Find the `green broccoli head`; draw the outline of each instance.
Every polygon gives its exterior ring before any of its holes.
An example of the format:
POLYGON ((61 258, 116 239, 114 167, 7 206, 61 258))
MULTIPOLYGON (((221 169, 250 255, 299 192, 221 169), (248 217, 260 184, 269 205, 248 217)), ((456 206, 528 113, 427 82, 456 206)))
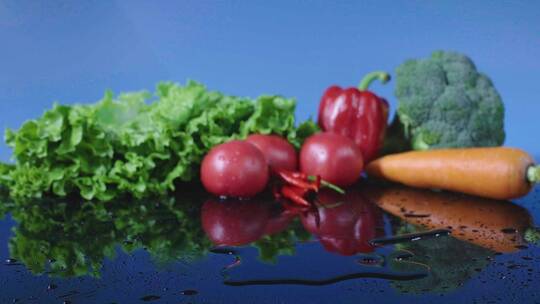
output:
POLYGON ((451 147, 496 146, 503 144, 505 136, 504 127, 504 107, 500 97, 489 78, 477 71, 475 65, 467 56, 453 52, 438 51, 433 53, 431 57, 423 59, 409 60, 398 67, 396 71, 396 85, 395 94, 399 101, 397 111, 398 118, 397 123, 403 124, 405 136, 414 149, 425 149, 451 147))

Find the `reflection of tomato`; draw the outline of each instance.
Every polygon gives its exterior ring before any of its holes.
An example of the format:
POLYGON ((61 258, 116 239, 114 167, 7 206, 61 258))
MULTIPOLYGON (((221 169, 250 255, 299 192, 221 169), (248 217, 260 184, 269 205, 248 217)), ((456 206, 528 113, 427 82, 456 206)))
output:
POLYGON ((278 204, 273 206, 277 208, 272 208, 272 214, 268 221, 264 230, 264 235, 269 235, 278 233, 286 229, 288 226, 294 219, 297 215, 296 213, 292 213, 286 210, 283 210, 278 204))
POLYGON ((202 226, 207 235, 212 242, 217 245, 237 246, 246 244, 255 241, 261 237, 265 231, 270 215, 270 205, 258 200, 231 200, 221 201, 217 199, 210 199, 204 203, 201 213, 202 226))
POLYGON ((357 191, 349 189, 344 196, 324 188, 318 195, 318 199, 321 205, 317 209, 302 216, 302 222, 306 230, 318 237, 321 243, 328 251, 335 252, 344 255, 352 255, 358 253, 365 253, 373 251, 374 247, 369 244, 370 240, 379 236, 378 229, 382 224, 382 215, 378 209, 368 201, 357 191))

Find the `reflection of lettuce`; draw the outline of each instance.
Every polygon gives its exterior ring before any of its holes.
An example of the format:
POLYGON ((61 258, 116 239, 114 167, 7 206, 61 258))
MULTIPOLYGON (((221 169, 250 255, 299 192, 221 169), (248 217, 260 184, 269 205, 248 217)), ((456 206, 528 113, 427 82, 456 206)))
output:
POLYGON ((13 204, 8 194, 8 192, 7 188, 3 187, 4 186, 0 185, 0 220, 4 218, 5 213, 9 211, 13 204))
MULTIPOLYGON (((410 267, 415 267, 414 263, 424 264, 430 268, 429 275, 424 278, 412 281, 394 282, 394 285, 399 291, 413 293, 434 292, 440 293, 443 292, 448 292, 459 287, 486 267, 489 262, 486 258, 494 254, 494 252, 476 245, 461 241, 449 236, 435 238, 422 240, 414 242, 401 243, 395 246, 397 249, 411 252, 413 256, 407 259, 407 263, 394 263, 393 267, 397 270, 406 271, 410 267)), ((398 234, 412 233, 420 231, 420 229, 408 224, 403 224, 399 229, 398 234)))
POLYGON ((113 258, 119 245, 126 253, 143 247, 158 261, 170 261, 185 257, 196 257, 205 253, 210 245, 200 226, 197 205, 188 198, 178 199, 169 199, 138 201, 116 201, 108 203, 42 199, 11 209, 12 215, 19 223, 9 244, 11 256, 19 260, 35 273, 49 271, 54 275, 63 276, 98 275, 104 258, 113 258))
MULTIPOLYGON (((68 277, 86 275, 99 276, 102 263, 105 258, 114 258, 118 248, 128 253, 143 247, 158 265, 181 260, 189 261, 204 256, 212 246, 201 227, 200 220, 200 194, 193 190, 187 195, 157 199, 112 201, 107 203, 67 199, 58 199, 46 198, 23 203, 5 205, 18 224, 9 243, 10 255, 20 261, 35 273, 48 272, 55 276, 68 277)), ((266 262, 275 262, 278 255, 294 254, 295 241, 310 238, 298 221, 294 221, 285 231, 269 236, 265 236, 252 244, 259 249, 260 259, 266 262)))
POLYGON ((259 252, 259 258, 265 262, 274 263, 277 261, 277 257, 283 255, 295 255, 295 246, 298 241, 307 241, 311 236, 302 226, 298 220, 294 220, 284 231, 271 235, 266 235, 255 242, 252 245, 258 248, 259 252))
POLYGON ((164 194, 174 189, 178 182, 190 181, 197 177, 201 159, 211 147, 231 139, 243 137, 250 133, 274 133, 282 135, 298 146, 305 137, 316 131, 316 126, 311 120, 295 128, 294 113, 295 101, 277 96, 263 96, 254 100, 229 96, 208 90, 201 84, 190 82, 184 86, 171 83, 163 83, 158 86, 155 96, 145 92, 122 94, 115 98, 108 92, 98 103, 81 105, 56 105, 38 119, 25 122, 18 131, 6 130, 6 141, 12 148, 17 164, 12 170, 4 170, 5 166, 0 166, 0 184, 7 184, 13 197, 26 199, 39 198, 48 192, 60 196, 76 193, 88 200, 108 201, 129 194, 138 198, 164 194))
POLYGON ((10 173, 11 171, 14 167, 11 165, 5 164, 0 162, 0 189, 1 193, 6 193, 4 192, 8 189, 4 187, 6 187, 9 185, 10 177, 10 173))

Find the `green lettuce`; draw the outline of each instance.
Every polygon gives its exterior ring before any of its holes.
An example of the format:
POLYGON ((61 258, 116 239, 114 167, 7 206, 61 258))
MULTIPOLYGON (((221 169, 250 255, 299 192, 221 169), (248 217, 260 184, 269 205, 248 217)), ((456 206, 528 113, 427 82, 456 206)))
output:
POLYGON ((317 131, 316 125, 310 120, 295 127, 294 117, 295 101, 278 96, 262 96, 254 100, 226 95, 208 90, 199 83, 189 82, 184 86, 168 82, 158 84, 156 93, 141 92, 125 93, 115 97, 108 91, 101 100, 93 104, 57 105, 45 112, 40 119, 26 121, 18 131, 6 130, 5 137, 7 144, 12 147, 16 165, 12 167, 0 166, 0 185, 8 186, 11 196, 17 199, 34 199, 49 194, 61 196, 78 193, 85 199, 107 201, 128 195, 138 198, 165 194, 175 189, 178 183, 192 181, 198 178, 199 166, 205 154, 214 146, 230 140, 243 138, 251 133, 280 134, 298 147, 306 137, 317 131))

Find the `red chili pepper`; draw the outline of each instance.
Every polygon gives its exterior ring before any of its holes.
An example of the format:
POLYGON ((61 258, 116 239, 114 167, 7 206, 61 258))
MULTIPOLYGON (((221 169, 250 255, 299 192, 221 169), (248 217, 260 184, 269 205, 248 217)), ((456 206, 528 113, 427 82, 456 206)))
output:
POLYGON ((282 194, 284 198, 288 199, 294 203, 302 206, 309 207, 311 206, 311 203, 305 198, 310 190, 308 189, 298 187, 290 185, 284 185, 281 189, 281 194, 282 194))
POLYGON ((318 192, 320 188, 321 182, 320 176, 316 177, 314 181, 311 181, 308 175, 300 172, 291 171, 283 169, 277 169, 273 171, 284 181, 288 184, 296 186, 300 188, 314 190, 312 191, 318 192))
POLYGON ((388 116, 388 102, 367 90, 370 83, 377 79, 385 84, 390 78, 389 74, 382 72, 372 72, 365 76, 358 88, 351 87, 344 89, 338 86, 331 86, 325 92, 320 103, 319 110, 318 123, 322 130, 327 131, 331 131, 345 136, 353 140, 360 148, 366 163, 375 158, 383 142, 387 124, 388 116))
MULTIPOLYGON (((272 189, 274 197, 278 200, 285 199, 289 201, 299 208, 312 208, 316 199, 316 195, 319 191, 322 185, 331 189, 339 193, 345 193, 342 189, 332 184, 322 180, 320 176, 310 176, 301 172, 285 170, 286 169, 274 169, 273 172, 279 178, 278 182, 273 185, 272 189)), ((287 203, 283 202, 285 207, 289 207, 287 203)))

